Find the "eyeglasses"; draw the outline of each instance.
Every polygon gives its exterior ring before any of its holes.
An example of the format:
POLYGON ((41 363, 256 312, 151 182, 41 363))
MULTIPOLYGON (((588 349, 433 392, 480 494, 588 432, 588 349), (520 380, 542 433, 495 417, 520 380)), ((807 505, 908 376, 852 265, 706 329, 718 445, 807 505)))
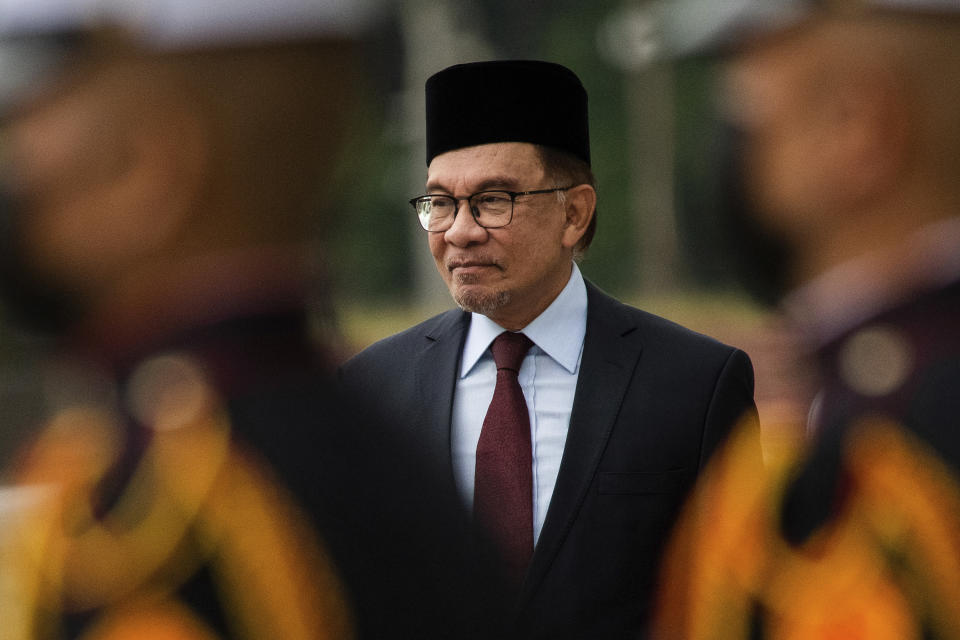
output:
POLYGON ((521 196, 536 195, 569 190, 572 186, 518 192, 499 190, 487 190, 478 192, 464 198, 456 198, 452 196, 439 194, 431 194, 415 197, 409 201, 416 211, 422 227, 429 232, 442 232, 448 230, 452 225, 459 209, 459 203, 465 199, 468 203, 468 209, 478 225, 487 229, 503 227, 511 223, 515 199, 521 196))

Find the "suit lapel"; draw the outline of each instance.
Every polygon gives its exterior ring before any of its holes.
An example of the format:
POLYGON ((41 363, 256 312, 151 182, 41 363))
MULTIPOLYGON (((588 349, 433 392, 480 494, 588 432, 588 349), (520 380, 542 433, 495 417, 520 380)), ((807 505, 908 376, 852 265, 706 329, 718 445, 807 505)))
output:
POLYGON ((635 323, 622 310, 622 305, 588 283, 588 316, 583 355, 566 443, 556 484, 546 518, 521 595, 521 606, 531 596, 546 574, 575 520, 588 491, 611 433, 641 351, 641 345, 635 323))
POLYGON ((437 323, 424 332, 424 343, 412 368, 416 376, 416 386, 423 399, 421 410, 423 418, 420 422, 425 430, 424 441, 429 448, 430 459, 443 461, 446 469, 453 479, 450 432, 454 391, 458 376, 462 349, 469 323, 469 314, 458 310, 453 310, 440 316, 437 323))

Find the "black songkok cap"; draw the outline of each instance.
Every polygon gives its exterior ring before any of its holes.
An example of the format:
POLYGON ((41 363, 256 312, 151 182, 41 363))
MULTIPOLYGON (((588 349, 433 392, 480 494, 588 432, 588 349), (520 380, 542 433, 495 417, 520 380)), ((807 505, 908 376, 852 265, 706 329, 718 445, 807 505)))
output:
POLYGON ((587 94, 579 79, 570 69, 558 64, 539 61, 488 61, 451 66, 431 76, 426 82, 426 121, 427 165, 436 156, 451 150, 482 144, 502 142, 525 142, 552 147, 569 152, 590 164, 587 94))

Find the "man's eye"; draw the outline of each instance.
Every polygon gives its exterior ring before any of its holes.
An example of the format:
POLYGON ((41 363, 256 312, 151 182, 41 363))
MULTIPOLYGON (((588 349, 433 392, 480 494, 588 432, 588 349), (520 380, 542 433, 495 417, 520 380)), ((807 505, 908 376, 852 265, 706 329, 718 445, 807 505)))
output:
POLYGON ((509 197, 502 194, 485 194, 480 197, 480 204, 489 205, 500 205, 504 204, 509 201, 509 197))
POLYGON ((438 197, 430 200, 430 205, 432 209, 437 210, 444 210, 453 206, 452 200, 448 198, 442 197, 438 197))

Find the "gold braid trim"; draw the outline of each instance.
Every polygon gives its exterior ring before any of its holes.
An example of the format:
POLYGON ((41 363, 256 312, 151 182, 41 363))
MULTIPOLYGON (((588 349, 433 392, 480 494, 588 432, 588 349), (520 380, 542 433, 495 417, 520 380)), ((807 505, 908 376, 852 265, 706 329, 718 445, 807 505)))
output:
POLYGON ((241 451, 231 441, 229 420, 220 400, 197 365, 186 356, 171 355, 149 360, 133 378, 131 407, 142 421, 154 427, 153 439, 113 508, 102 518, 95 517, 92 509, 99 483, 121 455, 119 427, 110 412, 95 408, 73 408, 57 414, 26 458, 17 477, 21 487, 37 487, 38 497, 18 520, 9 544, 0 546, 0 558, 16 589, 14 612, 19 612, 21 634, 9 638, 55 638, 59 612, 93 610, 102 612, 83 640, 135 637, 208 639, 216 637, 184 604, 175 601, 175 591, 204 563, 212 568, 228 623, 239 638, 279 637, 295 640, 353 637, 349 606, 336 570, 308 520, 278 479, 249 452, 241 451), (132 630, 154 628, 153 636, 132 630))
POLYGON ((909 433, 884 419, 868 419, 851 429, 843 454, 851 491, 837 515, 797 548, 780 535, 780 513, 784 492, 803 457, 803 450, 785 451, 760 471, 749 463, 754 445, 747 437, 736 436, 709 466, 683 514, 667 554, 652 638, 699 640, 749 638, 758 611, 762 637, 774 640, 812 640, 837 638, 920 639, 923 627, 933 631, 936 638, 960 638, 960 499, 960 484, 936 454, 909 433))

